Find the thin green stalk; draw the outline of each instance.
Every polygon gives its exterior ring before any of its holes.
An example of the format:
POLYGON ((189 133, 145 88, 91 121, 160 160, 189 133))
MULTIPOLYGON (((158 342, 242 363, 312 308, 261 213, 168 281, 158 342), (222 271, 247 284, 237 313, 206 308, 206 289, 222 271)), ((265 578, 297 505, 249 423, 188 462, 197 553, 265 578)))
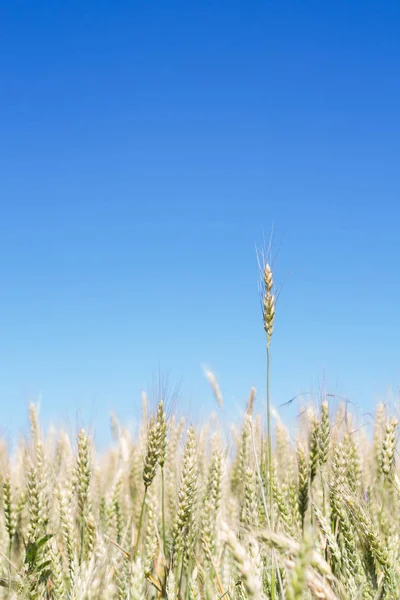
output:
POLYGON ((273 508, 273 496, 272 473, 272 451, 271 428, 271 421, 270 398, 270 346, 271 345, 267 344, 267 425, 268 447, 268 466, 269 488, 269 496, 271 528, 273 525, 273 518, 272 514, 273 508))
POLYGON ((8 592, 11 597, 11 569, 12 549, 12 539, 11 537, 9 541, 8 552, 8 592))
MULTIPOLYGON (((269 496, 270 522, 271 529, 273 530, 274 523, 273 516, 273 495, 272 472, 272 450, 271 427, 270 393, 270 344, 268 340, 267 347, 267 378, 266 382, 267 388, 267 424, 268 446, 268 474, 269 496)), ((275 600, 275 574, 274 553, 272 553, 272 557, 271 584, 271 600, 275 600)))
POLYGON ((162 495, 162 526, 163 544, 163 548, 164 556, 166 556, 166 536, 165 515, 165 492, 164 471, 164 467, 161 467, 161 473, 162 495))
MULTIPOLYGON (((321 465, 321 472, 320 476, 322 489, 322 509, 323 517, 326 517, 326 492, 324 479, 323 472, 323 468, 321 465)), ((325 559, 327 562, 328 558, 328 546, 326 546, 325 549, 325 559)))
POLYGON ((254 431, 252 418, 253 417, 249 416, 249 421, 251 433, 252 442, 256 473, 260 486, 261 497, 266 518, 268 527, 271 528, 269 511, 268 510, 266 497, 265 492, 264 484, 261 473, 257 453, 255 441, 254 431))
POLYGON ((141 532, 143 518, 146 499, 147 493, 148 488, 146 486, 145 489, 142 502, 140 516, 139 520, 137 538, 133 555, 135 559, 138 548, 140 540, 140 536, 141 532))

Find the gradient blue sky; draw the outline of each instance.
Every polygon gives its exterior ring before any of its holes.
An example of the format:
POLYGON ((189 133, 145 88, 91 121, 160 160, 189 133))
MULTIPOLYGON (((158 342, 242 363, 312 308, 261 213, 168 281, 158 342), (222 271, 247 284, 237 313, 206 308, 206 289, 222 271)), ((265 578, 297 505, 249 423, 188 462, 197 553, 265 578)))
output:
MULTIPOLYGON (((365 409, 399 385, 400 211, 400 4, 396 2, 224 2, 18 2, 0 3, 1 140, 0 145, 0 265, 1 287, 0 379, 1 431, 10 438, 26 425, 26 404, 40 395, 44 420, 92 422, 105 437, 111 408, 127 421, 138 414, 141 390, 149 386, 159 369, 182 387, 181 411, 203 416, 215 405, 200 366, 204 364, 216 371, 230 416, 244 406, 251 384, 264 394, 264 335, 260 317, 255 250, 275 225, 276 281, 281 286, 272 351, 273 401, 276 406, 302 391, 317 390, 323 380, 329 392, 345 395, 365 409)), ((295 407, 282 411, 288 419, 295 407)))

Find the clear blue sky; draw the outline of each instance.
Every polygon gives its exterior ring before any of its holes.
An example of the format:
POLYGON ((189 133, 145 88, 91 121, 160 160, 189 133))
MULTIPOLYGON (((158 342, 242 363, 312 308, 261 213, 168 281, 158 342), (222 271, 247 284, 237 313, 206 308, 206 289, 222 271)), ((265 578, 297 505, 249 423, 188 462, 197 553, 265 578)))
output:
POLYGON ((203 416, 215 406, 200 366, 204 364, 216 370, 230 416, 244 406, 251 384, 264 394, 264 338, 259 309, 255 244, 261 244, 275 222, 275 243, 280 246, 275 275, 280 291, 272 353, 273 401, 276 406, 297 393, 317 389, 324 379, 330 392, 346 395, 365 409, 399 384, 400 212, 400 6, 397 1, 303 2, 97 2, 2 2, 0 9, 1 140, 0 145, 0 273, 1 277, 0 380, 1 430, 10 437, 26 424, 26 404, 41 395, 44 419, 93 422, 104 437, 111 407, 127 420, 138 414, 140 391, 148 386, 159 369, 182 384, 181 410, 203 416))

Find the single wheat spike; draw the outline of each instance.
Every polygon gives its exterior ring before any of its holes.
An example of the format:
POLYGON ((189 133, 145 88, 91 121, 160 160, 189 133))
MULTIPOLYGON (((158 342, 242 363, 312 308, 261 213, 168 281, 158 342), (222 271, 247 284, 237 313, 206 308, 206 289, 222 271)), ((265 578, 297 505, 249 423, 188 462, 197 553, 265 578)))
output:
POLYGON ((273 464, 272 475, 273 497, 278 509, 277 514, 278 514, 278 518, 282 521, 285 532, 291 536, 295 537, 298 532, 290 507, 282 491, 277 478, 276 467, 274 462, 273 464))
POLYGON ((31 429, 31 433, 34 444, 34 446, 35 450, 40 437, 38 417, 38 413, 35 404, 31 403, 29 406, 29 417, 31 429))
POLYGON ((89 439, 85 431, 82 429, 78 435, 78 450, 75 471, 75 483, 78 502, 78 506, 81 518, 83 517, 85 510, 90 510, 90 496, 91 466, 90 456, 89 439))
POLYGON ((379 403, 376 407, 375 411, 374 430, 374 441, 373 452, 376 464, 380 469, 381 461, 382 441, 384 436, 385 428, 385 406, 383 403, 379 403))
POLYGON ((393 418, 387 423, 382 444, 381 459, 381 470, 384 476, 388 477, 391 472, 393 467, 396 447, 396 430, 398 425, 398 421, 394 418, 393 418))
POLYGON ((245 526, 249 529, 258 526, 258 513, 256 489, 256 484, 255 477, 254 473, 252 469, 248 468, 245 473, 244 499, 243 514, 242 518, 245 526))
POLYGON ((264 271, 263 275, 264 285, 263 308, 263 314, 264 328, 267 335, 267 345, 270 345, 274 327, 275 309, 275 297, 273 293, 273 276, 271 268, 268 262, 266 260, 264 267, 264 271))
POLYGON ((319 461, 322 466, 327 463, 328 458, 330 438, 329 404, 326 400, 321 403, 321 419, 319 431, 319 461))
POLYGON ((214 395, 216 401, 218 405, 218 406, 223 407, 223 399, 221 391, 217 380, 214 373, 213 372, 209 370, 205 370, 205 376, 207 379, 210 385, 214 395))
POLYGON ((212 554, 214 550, 216 540, 217 518, 221 502, 222 484, 222 454, 218 446, 214 452, 209 470, 207 484, 204 496, 204 509, 202 513, 202 522, 201 533, 203 549, 207 553, 206 547, 212 554))
POLYGON ((183 460, 183 466, 181 482, 178 497, 178 504, 173 533, 173 556, 177 546, 181 544, 189 522, 191 518, 195 502, 197 487, 198 468, 196 435, 193 427, 190 427, 187 434, 187 438, 183 460))
POLYGON ((62 566, 62 561, 61 556, 56 544, 54 542, 50 549, 50 563, 53 583, 54 587, 53 592, 53 596, 54 600, 66 600, 66 594, 63 571, 62 566))
POLYGON ((316 476, 317 472, 318 465, 320 460, 320 446, 319 442, 320 432, 320 424, 318 420, 314 418, 312 421, 310 430, 309 435, 309 443, 310 465, 310 483, 312 484, 316 476))
POLYGON ((156 469, 161 450, 161 445, 162 435, 159 422, 151 419, 148 432, 147 448, 143 470, 143 480, 146 490, 152 483, 156 473, 156 469))
POLYGON ((257 392, 255 387, 252 387, 249 394, 247 405, 246 412, 249 416, 253 416, 254 403, 256 395, 257 392))
POLYGON ((159 454, 158 461, 161 468, 163 468, 166 460, 167 449, 167 445, 168 441, 167 438, 168 428, 163 399, 159 403, 157 413, 157 422, 159 430, 159 454))
POLYGON ((96 524, 92 513, 90 512, 84 516, 84 521, 85 537, 84 542, 85 540, 84 556, 87 561, 91 559, 94 551, 96 540, 96 524))
POLYGON ((42 532, 43 514, 40 491, 36 468, 32 467, 29 472, 27 484, 29 503, 29 513, 30 517, 28 535, 28 539, 31 543, 37 541, 42 532))
POLYGON ((358 447, 356 440, 354 435, 347 433, 343 441, 347 458, 347 480, 350 487, 352 491, 356 491, 360 484, 360 459, 358 447))
POLYGON ((333 452, 332 471, 332 478, 337 488, 341 489, 346 482, 347 470, 347 463, 348 457, 346 454, 346 450, 345 446, 343 442, 339 442, 335 448, 333 452))
POLYGON ((263 303, 263 311, 264 329, 267 335, 267 342, 269 346, 271 341, 271 340, 274 329, 275 309, 275 296, 267 291, 264 296, 263 303))
POLYGON ((74 529, 73 514, 71 508, 71 499, 66 490, 64 489, 59 489, 55 492, 59 502, 59 508, 61 531, 61 533, 68 563, 70 584, 71 586, 75 580, 76 564, 76 539, 74 533, 74 529))
POLYGON ((5 521, 5 526, 9 539, 10 546, 16 530, 16 521, 13 502, 12 495, 11 482, 9 474, 7 474, 3 482, 3 502, 5 521))
POLYGON ((309 468, 307 460, 303 446, 299 442, 297 449, 298 471, 298 497, 299 509, 301 520, 303 530, 304 528, 304 522, 309 500, 309 468))
POLYGON ((264 267, 263 280, 264 278, 265 290, 269 293, 271 293, 273 288, 273 277, 272 270, 268 262, 266 262, 264 267))

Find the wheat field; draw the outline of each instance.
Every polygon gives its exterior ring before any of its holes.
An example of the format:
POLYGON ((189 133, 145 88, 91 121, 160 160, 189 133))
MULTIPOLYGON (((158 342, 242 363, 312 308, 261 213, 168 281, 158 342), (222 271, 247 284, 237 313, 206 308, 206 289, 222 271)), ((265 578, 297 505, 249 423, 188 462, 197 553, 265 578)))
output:
MULTIPOLYGON (((213 414, 205 425, 198 426, 175 415, 162 397, 152 411, 146 404, 138 431, 134 434, 113 418, 113 442, 105 453, 96 452, 92 435, 82 429, 74 440, 62 430, 42 431, 35 406, 30 407, 31 435, 20 439, 11 455, 5 442, 0 446, 1 505, 0 524, 0 598, 44 598, 58 600, 131 600, 165 598, 169 600, 264 599, 400 599, 400 483, 395 464, 397 420, 382 403, 376 407, 372 431, 361 426, 349 409, 325 394, 318 403, 300 410, 295 429, 289 432, 269 403, 270 353, 275 314, 275 298, 271 268, 264 265, 263 315, 267 352, 267 400, 263 402, 252 388, 241 421, 224 428, 213 414)), ((213 373, 206 373, 217 401, 222 406, 222 396, 213 373)))

